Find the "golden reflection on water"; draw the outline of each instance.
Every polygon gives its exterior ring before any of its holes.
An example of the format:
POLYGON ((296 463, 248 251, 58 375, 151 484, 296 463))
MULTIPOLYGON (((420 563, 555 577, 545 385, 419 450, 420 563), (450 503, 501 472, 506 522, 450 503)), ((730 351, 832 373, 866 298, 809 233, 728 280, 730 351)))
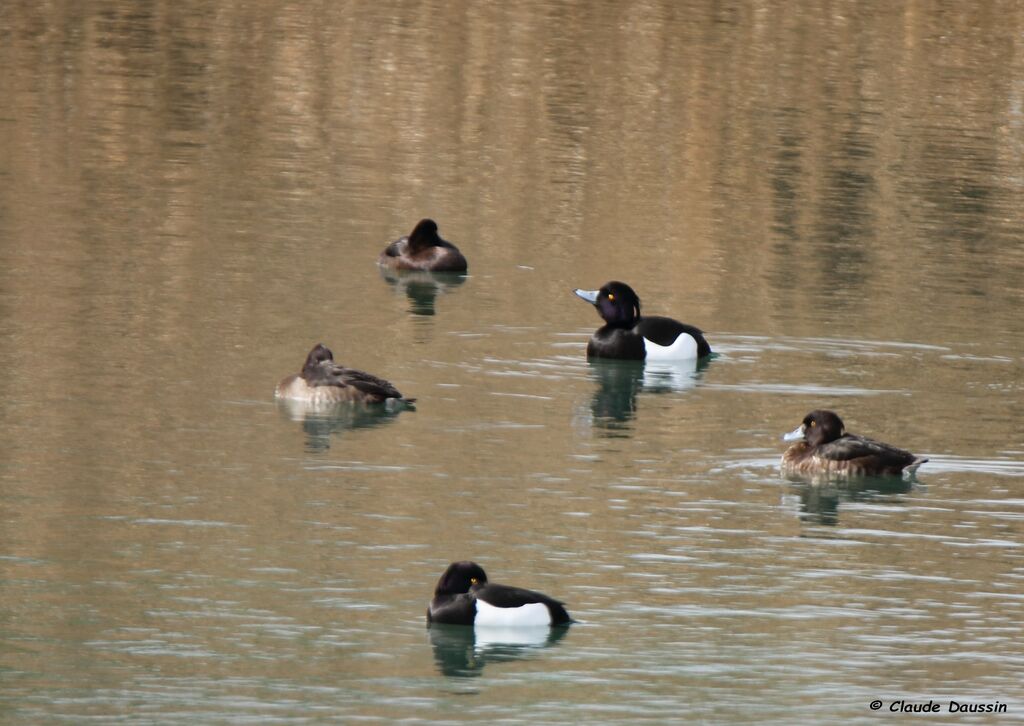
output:
MULTIPOLYGON (((1019 680, 1000 660, 1015 657, 1019 555, 1019 497, 1024 201, 1024 7, 1009 0, 975 5, 940 1, 899 5, 852 3, 244 3, 11 4, 0 16, 0 411, 5 638, 32 650, 30 666, 6 657, 4 668, 39 673, 40 693, 79 689, 85 700, 48 708, 19 690, 9 701, 24 719, 115 713, 126 701, 165 693, 207 704, 215 720, 231 712, 214 687, 187 681, 190 674, 240 672, 250 681, 234 690, 262 703, 347 674, 321 701, 348 715, 408 716, 410 710, 381 700, 440 668, 420 625, 422 604, 445 559, 481 557, 489 570, 562 597, 591 624, 521 658, 455 643, 484 676, 574 670, 575 713, 608 718, 598 705, 622 702, 644 716, 746 717, 786 713, 807 693, 865 694, 884 680, 913 693, 984 681, 1009 700, 1019 680), (935 456, 940 465, 909 491, 866 493, 789 487, 766 464, 782 452, 776 437, 815 405, 834 406, 859 430, 935 456), (598 318, 569 292, 619 277, 635 285, 648 311, 700 325, 722 355, 692 379, 587 366, 582 345, 598 318), (270 400, 274 383, 321 340, 346 363, 385 376, 421 400, 417 412, 358 422, 282 416, 270 400), (455 281, 383 280, 372 264, 381 247, 429 215, 469 257, 471 276, 455 281), (625 631, 634 660, 623 664, 617 629, 625 631)), ((556 680, 489 692, 506 711, 566 695, 556 680)), ((809 721, 862 714, 859 708, 806 713, 809 721)))

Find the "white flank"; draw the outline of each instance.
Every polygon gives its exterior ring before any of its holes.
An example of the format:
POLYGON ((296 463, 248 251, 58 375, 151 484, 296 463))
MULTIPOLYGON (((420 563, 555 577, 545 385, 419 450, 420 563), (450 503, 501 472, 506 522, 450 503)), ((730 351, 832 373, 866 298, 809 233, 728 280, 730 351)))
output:
POLYGON ((698 347, 694 337, 686 333, 681 333, 670 346, 661 346, 644 337, 646 360, 657 361, 680 360, 696 359, 698 347))
POLYGON ((546 605, 542 603, 532 603, 512 608, 495 607, 479 599, 476 601, 477 611, 474 623, 476 627, 528 627, 547 626, 551 624, 551 615, 546 605))

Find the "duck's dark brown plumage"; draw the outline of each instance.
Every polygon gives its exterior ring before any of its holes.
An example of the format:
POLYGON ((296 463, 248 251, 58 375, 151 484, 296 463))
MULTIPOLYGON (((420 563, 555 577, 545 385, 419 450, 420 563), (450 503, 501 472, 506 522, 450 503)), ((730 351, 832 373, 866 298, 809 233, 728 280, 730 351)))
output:
POLYGON ((840 417, 830 410, 814 410, 807 414, 798 428, 785 436, 786 440, 800 439, 786 450, 782 458, 782 467, 787 471, 804 474, 836 474, 878 476, 900 475, 905 471, 912 473, 927 460, 900 448, 865 437, 847 433, 840 417))
POLYGON ((389 382, 366 372, 346 367, 335 362, 331 350, 319 342, 309 353, 300 373, 288 376, 279 383, 275 391, 276 397, 303 401, 314 404, 328 404, 345 402, 375 404, 384 402, 411 403, 416 399, 407 399, 389 382))
POLYGON ((467 261, 456 246, 439 237, 437 223, 430 219, 422 219, 408 236, 404 236, 388 245, 378 258, 378 265, 391 270, 410 270, 436 272, 466 272, 468 268, 467 261))

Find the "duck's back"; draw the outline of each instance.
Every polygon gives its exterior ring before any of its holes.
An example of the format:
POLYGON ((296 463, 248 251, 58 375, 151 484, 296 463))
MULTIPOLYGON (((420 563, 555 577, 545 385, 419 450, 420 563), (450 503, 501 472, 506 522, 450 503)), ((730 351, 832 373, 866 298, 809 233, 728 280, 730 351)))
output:
POLYGON ((317 406, 360 401, 364 399, 357 389, 351 386, 325 384, 321 385, 312 385, 300 374, 295 374, 287 377, 280 382, 275 390, 275 395, 280 398, 304 402, 317 406))
POLYGON ((786 452, 783 462, 790 469, 806 473, 844 473, 860 475, 900 475, 904 470, 913 471, 927 460, 916 456, 910 452, 866 437, 850 434, 845 434, 832 441, 815 447, 802 443, 793 446, 786 452))
POLYGON ((360 392, 366 401, 374 403, 393 398, 402 398, 402 394, 388 381, 363 371, 338 366, 335 371, 335 377, 329 385, 342 385, 350 387, 360 392))
MULTIPOLYGON (((561 602, 541 593, 523 588, 492 583, 488 583, 473 588, 473 594, 481 601, 492 607, 492 609, 509 611, 537 605, 544 606, 549 625, 559 625, 568 623, 572 620, 561 602)), ((498 613, 496 619, 508 619, 510 625, 518 619, 515 615, 507 615, 502 618, 498 613)), ((496 617, 492 610, 491 616, 496 617)))
POLYGON ((683 358, 703 358, 711 353, 710 347, 703 335, 703 331, 694 326, 682 323, 674 319, 662 316, 643 316, 632 329, 659 348, 648 346, 648 358, 678 359, 683 358))
POLYGON ((389 269, 441 272, 464 272, 469 268, 466 259, 454 245, 442 239, 428 246, 415 251, 410 245, 408 237, 403 237, 389 244, 379 257, 379 264, 389 269))
POLYGON ((607 324, 595 332, 588 343, 587 357, 594 357, 631 360, 660 360, 671 361, 701 358, 710 354, 710 347, 700 329, 666 317, 658 316, 641 317, 632 327, 607 324))
POLYGON ((411 404, 415 399, 405 399, 399 391, 388 381, 363 371, 338 365, 325 364, 304 370, 301 374, 290 375, 279 383, 275 391, 277 397, 303 401, 318 405, 353 402, 371 404, 384 402, 393 399, 411 404))

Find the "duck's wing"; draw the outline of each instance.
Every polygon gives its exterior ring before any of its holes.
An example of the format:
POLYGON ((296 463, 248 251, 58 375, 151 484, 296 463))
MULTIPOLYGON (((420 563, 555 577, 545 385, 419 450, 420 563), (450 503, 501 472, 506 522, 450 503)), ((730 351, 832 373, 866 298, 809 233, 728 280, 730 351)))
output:
POLYGON ((334 375, 337 383, 331 385, 346 385, 351 386, 365 393, 382 399, 393 398, 402 398, 402 394, 388 381, 365 372, 336 365, 334 375))
POLYGON ((633 329, 644 337, 660 346, 667 347, 672 346, 681 334, 688 334, 697 342, 697 357, 703 357, 711 353, 710 347, 703 335, 703 331, 694 326, 683 323, 671 318, 660 316, 643 316, 633 329))
POLYGON ((327 386, 344 387, 347 385, 338 373, 345 368, 336 364, 332 361, 324 361, 318 365, 305 368, 301 374, 308 386, 313 387, 327 386))
POLYGON ((865 437, 851 434, 845 434, 835 440, 817 447, 815 451, 816 455, 826 459, 837 461, 847 461, 859 459, 874 459, 883 464, 907 466, 917 459, 914 454, 891 445, 865 437))
POLYGON ((546 595, 527 589, 493 583, 488 583, 481 586, 476 586, 471 590, 471 594, 491 605, 500 608, 516 608, 535 603, 542 603, 550 609, 552 624, 569 623, 571 619, 566 610, 563 603, 546 595))
POLYGON ((399 257, 403 255, 406 250, 408 243, 408 237, 401 237, 388 245, 383 252, 383 256, 392 257, 399 257))
POLYGON ((385 397, 400 397, 399 392, 387 381, 360 370, 348 368, 332 361, 326 361, 318 366, 306 370, 302 373, 308 385, 314 386, 352 387, 365 392, 379 394, 385 397))

